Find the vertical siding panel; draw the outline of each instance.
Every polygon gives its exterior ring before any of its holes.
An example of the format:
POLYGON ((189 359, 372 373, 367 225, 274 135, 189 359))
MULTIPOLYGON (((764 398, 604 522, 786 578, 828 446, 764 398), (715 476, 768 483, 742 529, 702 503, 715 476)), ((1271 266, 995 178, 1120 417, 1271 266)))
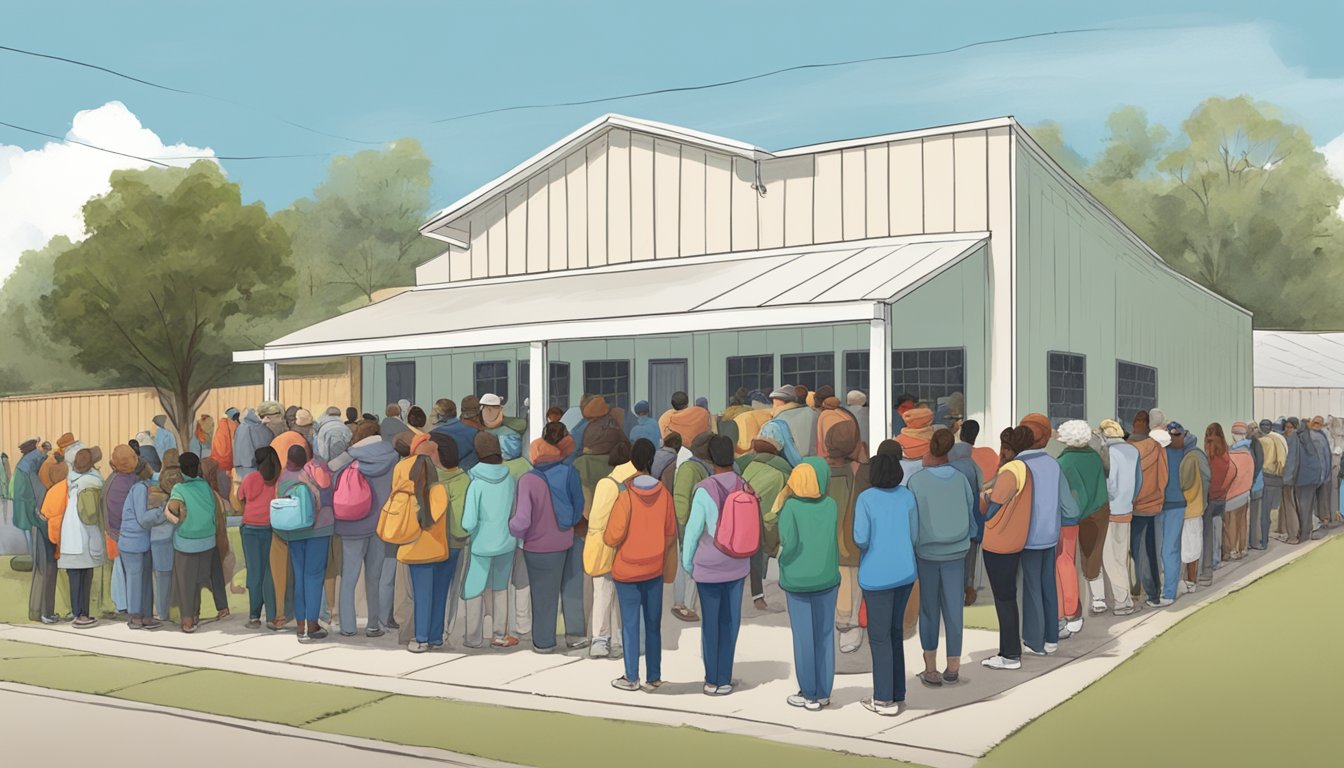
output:
POLYGON ((787 177, 785 185, 784 204, 784 245, 789 246, 813 243, 814 188, 815 158, 811 156, 801 159, 796 170, 787 177))
POLYGON ((548 266, 550 270, 565 270, 568 265, 568 240, 566 232, 568 217, 565 163, 558 163, 549 169, 549 178, 548 201, 549 206, 548 241, 548 266))
MULTIPOLYGON (((814 209, 812 242, 834 242, 842 239, 842 186, 842 178, 843 172, 840 152, 829 152, 817 155, 815 161, 815 179, 813 189, 814 209)), ((791 215, 787 223, 791 226, 794 222, 791 215)))
POLYGON ((486 223, 489 229, 487 240, 488 250, 488 258, 486 262, 486 272, 478 274, 473 268, 473 277, 499 276, 507 274, 507 227, 505 219, 505 200, 500 200, 487 209, 486 218, 486 223))
POLYGON ((888 149, 886 143, 864 148, 865 173, 866 237, 886 237, 889 233, 889 170, 888 149))
POLYGON ((650 136, 632 132, 630 151, 630 215, 631 261, 653 260, 655 247, 654 223, 654 139, 650 136))
POLYGON ((505 244, 507 256, 507 274, 514 275, 527 273, 528 217, 528 192, 526 184, 521 184, 506 193, 506 225, 505 244))
POLYGON ((450 279, 454 281, 467 280, 478 274, 483 274, 487 271, 488 247, 488 228, 485 224, 485 219, 482 213, 478 212, 470 217, 471 241, 471 248, 459 254, 455 254, 450 264, 450 279))
POLYGON ((710 253, 723 253, 732 249, 732 181, 731 158, 710 152, 707 157, 705 197, 706 251, 710 253))
POLYGON ((866 220, 868 215, 867 190, 865 148, 846 149, 842 154, 842 203, 843 237, 846 240, 862 239, 867 236, 868 225, 866 220))
POLYGON ((608 203, 609 188, 608 177, 608 136, 604 136, 588 144, 586 155, 586 182, 588 198, 587 210, 588 224, 588 266, 601 266, 608 263, 608 223, 610 215, 608 203))
POLYGON ((694 256, 706 253, 706 161, 706 152, 690 147, 683 147, 681 153, 679 215, 680 219, 679 256, 694 256))
POLYGON ((565 182, 567 219, 566 223, 567 245, 567 264, 570 269, 576 269, 588 266, 588 238, 589 220, 591 207, 588 195, 587 182, 587 150, 578 150, 566 158, 566 178, 565 182))
POLYGON ((549 246, 549 180, 547 174, 541 173, 528 180, 526 262, 526 271, 530 273, 545 272, 548 267, 547 251, 549 246))
POLYGON ((609 146, 607 154, 608 177, 608 263, 626 263, 632 260, 631 144, 632 138, 630 131, 614 130, 609 133, 609 146))
POLYGON ((784 242, 784 214, 786 191, 786 177, 792 161, 786 160, 762 162, 762 182, 766 189, 766 195, 758 201, 758 215, 759 247, 764 249, 781 247, 784 242))
POLYGON ((955 195, 954 226, 957 231, 985 231, 988 225, 987 180, 987 131, 973 131, 954 135, 955 175, 955 195))
POLYGON ((681 216, 681 148, 679 144, 663 140, 656 140, 654 146, 654 165, 653 174, 654 208, 653 222, 654 232, 654 257, 658 259, 677 258, 680 254, 681 216))
POLYGON ((730 176, 731 191, 732 221, 730 249, 736 251, 754 250, 758 248, 759 236, 758 208, 760 197, 756 190, 751 187, 755 184, 755 163, 745 158, 733 158, 733 171, 730 176))
POLYGON ((954 230, 955 190, 955 160, 952 135, 928 137, 924 139, 924 165, 923 169, 925 214, 924 221, 925 231, 931 233, 950 232, 954 230))
POLYGON ((923 150, 922 140, 915 139, 888 144, 889 166, 889 219, 891 235, 919 234, 924 232, 923 150))

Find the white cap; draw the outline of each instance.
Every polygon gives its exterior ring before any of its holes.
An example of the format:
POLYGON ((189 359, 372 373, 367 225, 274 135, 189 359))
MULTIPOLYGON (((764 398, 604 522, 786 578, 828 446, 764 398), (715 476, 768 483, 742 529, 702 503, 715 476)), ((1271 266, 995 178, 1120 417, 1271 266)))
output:
POLYGON ((1149 431, 1149 437, 1159 444, 1163 448, 1170 447, 1172 440, 1170 433, 1164 429, 1154 429, 1149 431))
POLYGON ((487 393, 479 398, 479 404, 482 406, 501 406, 504 404, 498 395, 491 393, 487 393))

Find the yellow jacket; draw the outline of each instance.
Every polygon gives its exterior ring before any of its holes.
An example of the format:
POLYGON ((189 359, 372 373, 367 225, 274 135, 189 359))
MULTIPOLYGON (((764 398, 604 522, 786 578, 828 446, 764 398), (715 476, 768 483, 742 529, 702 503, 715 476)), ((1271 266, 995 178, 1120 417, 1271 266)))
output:
POLYGON ((587 575, 594 577, 604 576, 610 573, 616 556, 616 549, 605 544, 604 536, 611 514, 619 493, 618 484, 624 484, 637 474, 632 462, 627 462, 614 468, 607 477, 597 483, 594 493, 592 506, 588 519, 588 530, 585 541, 584 554, 584 568, 587 575))
POLYGON ((1281 476, 1286 465, 1287 453, 1286 441, 1276 435, 1272 434, 1258 438, 1264 453, 1263 473, 1281 476))
POLYGON ((751 442, 758 436, 763 425, 773 417, 773 409, 764 408, 749 410, 736 416, 734 421, 738 429, 737 453, 745 453, 751 451, 751 442))

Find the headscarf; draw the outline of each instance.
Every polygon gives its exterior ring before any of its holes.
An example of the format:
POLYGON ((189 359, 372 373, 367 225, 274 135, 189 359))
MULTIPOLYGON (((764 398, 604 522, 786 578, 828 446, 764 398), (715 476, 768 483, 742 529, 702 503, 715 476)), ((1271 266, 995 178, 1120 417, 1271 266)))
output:
POLYGON ((427 456, 432 458, 437 455, 438 451, 437 445, 432 442, 427 434, 420 434, 414 436, 410 444, 410 456, 427 456))
POLYGON ((583 418, 592 421, 607 415, 610 411, 610 408, 604 397, 598 396, 594 396, 581 406, 581 411, 583 418))
POLYGON ((828 463, 837 464, 866 460, 859 449, 858 431, 855 424, 849 419, 835 424, 828 430, 825 440, 826 456, 828 463))
POLYGON ((399 400, 397 404, 400 412, 400 417, 403 421, 408 418, 410 409, 412 404, 408 399, 403 398, 399 400))
POLYGON ((1020 425, 1028 427, 1032 432, 1035 438, 1033 448, 1040 448, 1045 446, 1049 441, 1052 431, 1049 419, 1045 415, 1038 413, 1030 413, 1021 420, 1020 425))
POLYGON ((820 482, 820 473, 824 470, 829 477, 829 471, 823 459, 815 457, 807 457, 791 471, 783 489, 777 496, 772 511, 777 515, 789 498, 795 497, 808 500, 814 500, 822 497, 825 491, 820 482))
POLYGON ((1123 438, 1124 434, 1123 428, 1118 422, 1113 419, 1104 419, 1099 426, 1103 436, 1109 439, 1118 438, 1123 438))
POLYGON ((750 447, 753 452, 760 454, 778 455, 782 447, 779 442, 772 438, 759 436, 751 441, 750 447))
POLYGON ((862 392, 858 390, 852 390, 847 393, 846 401, 848 405, 852 407, 862 407, 867 405, 867 396, 862 392))
POLYGON ((561 461, 574 452, 574 442, 572 436, 567 435, 557 444, 553 445, 541 438, 532 441, 529 448, 529 459, 534 466, 543 463, 561 461))
POLYGON ((928 443, 934 431, 932 425, 933 413, 930 409, 923 407, 918 407, 908 410, 904 415, 904 420, 906 425, 896 439, 902 447, 905 457, 912 459, 922 459, 928 450, 928 443))
POLYGON ((93 469, 97 461, 101 459, 101 451, 97 447, 81 449, 76 453, 73 464, 73 471, 79 474, 84 474, 93 469))
POLYGON ((132 474, 135 472, 139 458, 129 445, 122 444, 117 446, 113 449, 109 463, 114 472, 128 474, 132 474))

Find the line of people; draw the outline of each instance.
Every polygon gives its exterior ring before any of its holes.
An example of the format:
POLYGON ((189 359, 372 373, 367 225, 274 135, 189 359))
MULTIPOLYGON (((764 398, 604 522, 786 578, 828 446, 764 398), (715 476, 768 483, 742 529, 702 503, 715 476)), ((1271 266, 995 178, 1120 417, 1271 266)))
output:
POLYGON ((982 561, 1000 624, 999 649, 981 663, 992 670, 1020 670, 1023 653, 1046 656, 1084 626, 1083 584, 1094 615, 1163 607, 1211 582, 1221 564, 1268 545, 1271 510, 1283 501, 1279 536, 1292 543, 1322 536, 1330 525, 1331 445, 1318 422, 1234 423, 1230 443, 1217 423, 1204 429, 1204 442, 1158 410, 1138 412, 1128 430, 1117 421, 1052 423, 1039 413, 1000 433, 1000 450, 977 446, 979 424, 911 401, 902 402, 899 432, 869 453, 862 393, 850 393, 843 407, 832 390, 782 386, 770 392, 739 393, 723 415, 679 391, 657 421, 644 401, 628 416, 601 396, 585 395, 575 409, 550 408, 542 434, 528 441, 526 420, 505 417, 503 399, 494 394, 436 401, 429 415, 407 402, 389 405, 384 419, 331 407, 320 417, 270 400, 196 430, 190 451, 180 453, 166 425, 114 449, 105 480, 101 452, 64 435, 49 452, 38 438, 23 443, 12 486, 17 522, 34 540, 32 620, 57 623, 56 571, 67 571, 71 620, 80 628, 123 613, 131 629, 154 629, 174 617, 183 633, 199 628, 202 590, 209 590, 219 618, 226 618, 232 571, 227 519, 239 511, 250 628, 288 631, 291 619, 301 643, 358 633, 357 589, 363 579, 367 637, 393 632, 413 654, 441 648, 461 617, 463 646, 484 648, 487 613, 493 648, 511 648, 527 637, 537 653, 585 649, 590 657, 625 659, 616 689, 655 691, 660 687, 664 584, 671 585, 673 618, 701 624, 705 695, 726 696, 734 690, 733 666, 744 601, 766 610, 766 577, 773 558, 789 616, 799 690, 787 703, 813 712, 830 705, 837 651, 854 654, 867 642, 873 663, 873 693, 862 706, 887 717, 901 712, 907 693, 903 643, 917 628, 925 667, 915 677, 930 690, 960 683, 964 608, 976 602, 976 569, 982 561))

